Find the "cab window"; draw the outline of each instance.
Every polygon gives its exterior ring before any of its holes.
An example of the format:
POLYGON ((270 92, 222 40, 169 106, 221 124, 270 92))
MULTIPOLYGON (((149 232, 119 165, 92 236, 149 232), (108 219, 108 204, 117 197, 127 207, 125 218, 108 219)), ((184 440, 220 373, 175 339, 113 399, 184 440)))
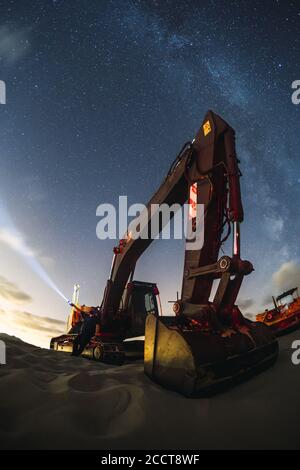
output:
POLYGON ((146 314, 153 314, 155 315, 157 313, 156 300, 153 293, 146 293, 145 296, 145 306, 146 314))

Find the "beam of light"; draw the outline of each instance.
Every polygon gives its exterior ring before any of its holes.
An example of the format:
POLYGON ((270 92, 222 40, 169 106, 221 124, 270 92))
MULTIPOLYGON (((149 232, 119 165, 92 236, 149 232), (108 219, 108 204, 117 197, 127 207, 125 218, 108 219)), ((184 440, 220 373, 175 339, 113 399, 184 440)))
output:
POLYGON ((64 300, 69 303, 71 303, 54 282, 40 263, 35 252, 29 247, 14 223, 8 211, 2 202, 0 202, 0 242, 4 244, 10 248, 24 259, 33 272, 64 300))
POLYGON ((67 302, 69 302, 67 298, 61 291, 50 277, 45 270, 40 264, 36 258, 32 256, 30 257, 25 256, 25 258, 29 265, 36 274, 52 289, 67 302))

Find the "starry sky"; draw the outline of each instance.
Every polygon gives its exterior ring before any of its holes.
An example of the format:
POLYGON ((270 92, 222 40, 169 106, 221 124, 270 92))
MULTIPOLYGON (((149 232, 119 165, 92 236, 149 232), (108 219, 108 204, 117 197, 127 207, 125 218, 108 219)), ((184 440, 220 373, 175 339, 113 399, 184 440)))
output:
MULTIPOLYGON (((213 109, 234 127, 243 177, 241 181, 245 215, 242 231, 242 255, 253 262, 256 271, 245 280, 240 296, 241 309, 247 313, 254 313, 266 305, 272 294, 300 282, 300 212, 299 107, 291 103, 292 82, 300 78, 300 2, 276 0, 253 1, 189 0, 70 0, 10 1, 0 2, 0 79, 6 82, 7 103, 0 108, 0 329, 40 345, 47 345, 51 334, 63 330, 69 307, 32 269, 20 253, 30 251, 67 297, 71 297, 74 281, 81 285, 80 299, 83 304, 99 304, 111 264, 113 241, 99 241, 96 236, 96 208, 101 203, 117 204, 119 195, 127 195, 130 203, 147 202, 159 185, 184 142, 193 139, 207 110, 213 109)), ((176 291, 180 290, 183 261, 183 242, 162 240, 151 245, 136 270, 136 279, 158 282, 165 314, 171 309, 167 302, 176 298, 176 291)))

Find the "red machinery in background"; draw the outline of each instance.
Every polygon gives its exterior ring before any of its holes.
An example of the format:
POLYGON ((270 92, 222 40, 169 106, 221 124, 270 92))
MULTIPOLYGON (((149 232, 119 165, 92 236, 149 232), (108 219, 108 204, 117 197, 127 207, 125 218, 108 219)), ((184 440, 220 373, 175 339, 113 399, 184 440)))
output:
POLYGON ((281 294, 275 298, 273 297, 274 308, 265 310, 264 312, 256 315, 256 321, 261 322, 272 330, 276 336, 281 336, 294 330, 300 328, 300 299, 297 286, 281 294))

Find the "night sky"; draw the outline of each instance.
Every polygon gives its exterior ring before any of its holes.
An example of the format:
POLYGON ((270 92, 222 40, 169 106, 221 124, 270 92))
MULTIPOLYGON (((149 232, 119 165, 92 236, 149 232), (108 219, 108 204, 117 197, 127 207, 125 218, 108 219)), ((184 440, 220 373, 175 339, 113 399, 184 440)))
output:
MULTIPOLYGON (((242 255, 254 263, 255 272, 245 280, 240 297, 243 311, 253 313, 264 306, 271 294, 300 281, 300 212, 299 107, 291 103, 292 82, 300 78, 300 1, 236 1, 206 0, 190 1, 64 0, 40 1, 0 1, 0 79, 7 83, 7 105, 0 105, 0 196, 3 217, 0 221, 0 298, 2 311, 0 329, 29 339, 38 344, 42 343, 35 315, 57 319, 57 329, 68 313, 68 306, 31 269, 13 248, 9 234, 11 225, 17 228, 24 246, 29 247, 61 290, 70 298, 75 280, 81 285, 81 302, 88 304, 99 304, 111 264, 113 241, 99 241, 96 237, 96 208, 101 203, 117 203, 119 195, 128 195, 130 203, 147 201, 159 185, 183 143, 193 138, 207 110, 212 108, 236 129, 237 145, 243 176, 241 181, 245 215, 242 231, 242 255)), ((166 301, 176 299, 176 291, 180 289, 184 254, 182 242, 159 241, 153 244, 141 260, 136 273, 136 279, 158 282, 166 314, 171 308, 166 301)), ((45 338, 51 335, 51 322, 48 318, 44 325, 45 338)))

